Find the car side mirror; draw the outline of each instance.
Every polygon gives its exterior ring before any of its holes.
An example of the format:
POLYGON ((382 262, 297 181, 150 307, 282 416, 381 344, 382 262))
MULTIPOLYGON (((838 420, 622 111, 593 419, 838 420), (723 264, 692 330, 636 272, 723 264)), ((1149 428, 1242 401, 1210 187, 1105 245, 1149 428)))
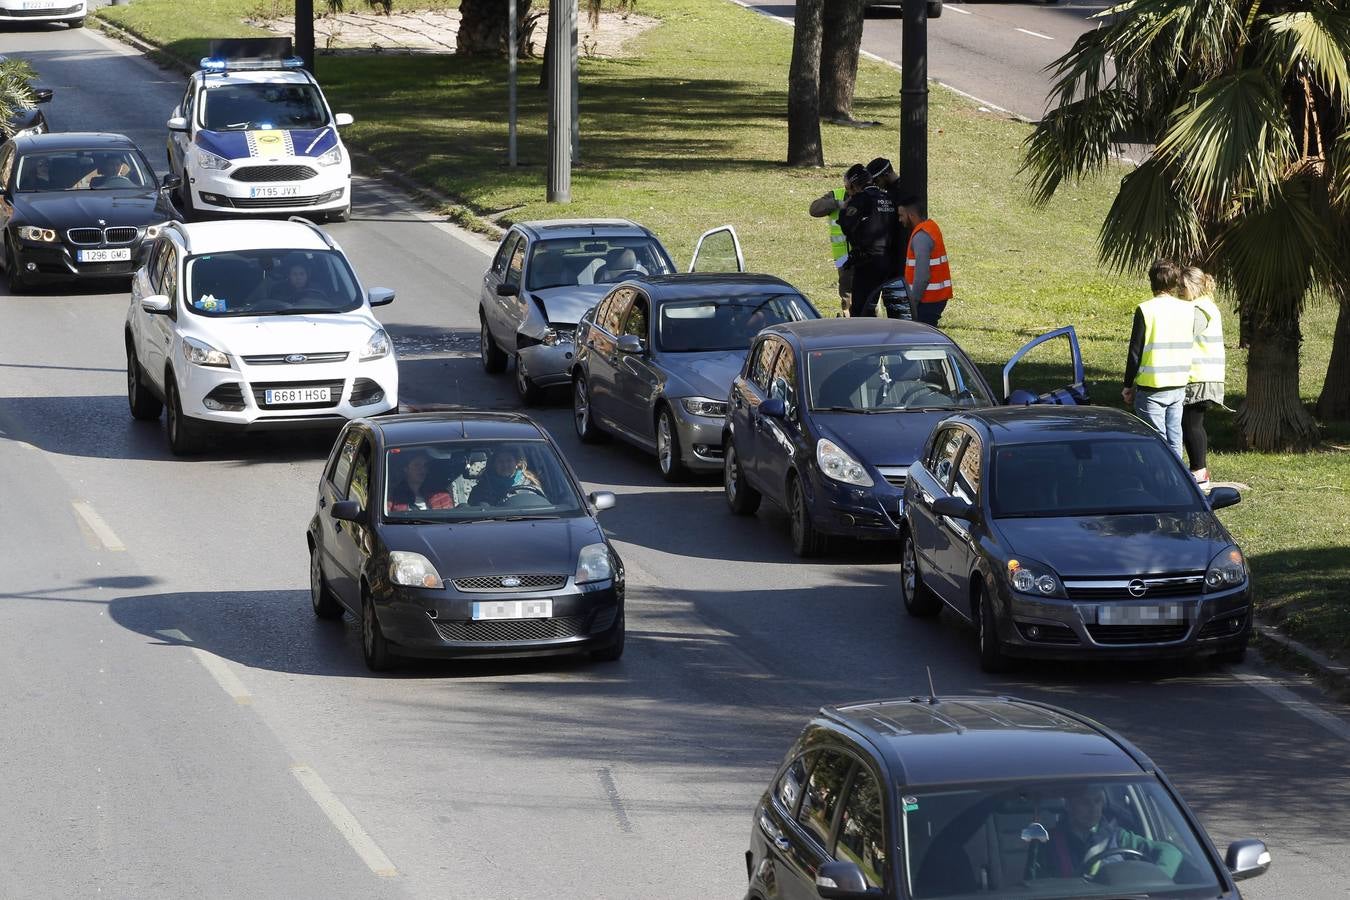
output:
POLYGON ((976 515, 975 507, 967 501, 955 496, 946 496, 935 499, 932 504, 932 510, 935 515, 970 521, 975 519, 976 515))
POLYGON ((777 419, 781 419, 785 418, 787 413, 785 401, 781 398, 777 397, 772 397, 762 401, 758 408, 761 415, 767 417, 777 419))
POLYGON ((368 290, 368 302, 371 307, 387 305, 393 302, 396 296, 395 290, 387 288, 377 287, 368 290))
POLYGON ((1210 491, 1208 500, 1211 511, 1233 506, 1241 502, 1241 494, 1237 489, 1230 487, 1215 487, 1210 491))
POLYGON ((1242 880, 1262 875, 1269 869, 1271 862, 1271 855, 1267 847, 1260 839, 1244 839, 1233 842, 1228 848, 1225 857, 1225 862, 1234 880, 1242 880))
POLYGON ((35 88, 32 90, 34 102, 40 104, 48 103, 53 99, 54 93, 51 88, 35 88))
POLYGON ((646 353, 646 342, 641 338, 635 335, 625 335, 620 336, 617 343, 617 350, 621 353, 632 355, 640 355, 646 353))
POLYGON ((499 296, 506 297, 517 296, 519 293, 519 285, 507 282, 502 282, 497 285, 495 293, 499 296))
POLYGON ((334 124, 338 127, 343 127, 351 125, 354 123, 354 119, 352 115, 348 113, 336 113, 334 116, 334 124))
POLYGON ((333 504, 331 511, 331 517, 337 520, 359 523, 364 521, 365 514, 359 501, 353 500, 343 500, 333 504))
POLYGON ((165 177, 161 183, 161 190, 177 190, 182 184, 182 180, 181 176, 175 174, 165 175, 165 177))
POLYGON ((870 896, 870 892, 861 869, 852 861, 831 861, 822 864, 817 872, 815 883, 818 896, 829 899, 834 898, 844 899, 870 896))
POLYGON ((608 491, 597 491, 589 494, 588 499, 597 512, 613 508, 616 504, 616 495, 608 491))
POLYGON ((175 116, 168 119, 166 123, 168 130, 176 132, 186 132, 188 129, 188 123, 186 118, 182 116, 175 116))
POLYGON ((144 297, 141 299, 140 304, 141 308, 145 313, 153 315, 166 315, 170 313, 172 309, 172 299, 165 295, 157 294, 144 297))

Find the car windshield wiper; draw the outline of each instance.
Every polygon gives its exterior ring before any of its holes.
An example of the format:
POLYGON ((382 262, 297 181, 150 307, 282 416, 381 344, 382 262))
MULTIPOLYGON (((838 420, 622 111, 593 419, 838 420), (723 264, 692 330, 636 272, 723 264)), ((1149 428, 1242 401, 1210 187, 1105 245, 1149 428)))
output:
POLYGON ((448 524, 449 520, 443 519, 392 517, 388 521, 392 523, 401 524, 417 525, 448 524))
POLYGON ((557 514, 523 514, 519 515, 513 515, 498 517, 496 521, 528 521, 557 519, 561 517, 557 514))
POLYGON ((814 412, 838 412, 858 414, 870 414, 877 411, 877 410, 846 406, 831 406, 827 407, 811 407, 814 412))

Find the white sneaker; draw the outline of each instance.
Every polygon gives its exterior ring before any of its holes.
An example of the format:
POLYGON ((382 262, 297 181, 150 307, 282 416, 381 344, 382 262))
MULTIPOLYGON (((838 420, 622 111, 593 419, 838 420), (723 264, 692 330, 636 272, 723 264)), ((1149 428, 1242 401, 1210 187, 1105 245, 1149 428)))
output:
POLYGON ((1209 491, 1211 484, 1207 467, 1206 469, 1192 471, 1192 475, 1196 482, 1198 487, 1203 491, 1209 491))

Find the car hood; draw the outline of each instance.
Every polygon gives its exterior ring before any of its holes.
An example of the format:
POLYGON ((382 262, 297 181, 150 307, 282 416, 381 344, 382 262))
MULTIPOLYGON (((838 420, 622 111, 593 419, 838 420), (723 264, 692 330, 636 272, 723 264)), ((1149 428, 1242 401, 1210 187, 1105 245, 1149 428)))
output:
POLYGON ((745 350, 662 354, 657 361, 657 365, 666 372, 670 383, 666 392, 672 396, 699 396, 723 401, 729 396, 732 383, 741 370, 749 348, 745 350))
POLYGON ((873 465, 909 466, 918 458, 929 435, 937 421, 949 415, 951 411, 903 412, 864 414, 829 412, 812 412, 811 417, 821 435, 835 441, 851 453, 860 457, 860 461, 873 465))
POLYGON ((319 315, 228 317, 212 319, 199 318, 210 325, 193 335, 236 356, 253 355, 336 352, 346 350, 354 353, 363 347, 379 324, 367 313, 357 311, 345 314, 319 315))
POLYGON ((204 129, 197 132, 194 140, 197 145, 228 160, 257 159, 268 163, 290 158, 316 158, 337 146, 338 140, 336 130, 329 124, 316 129, 270 129, 213 131, 204 129))
POLYGON ((157 189, 139 189, 100 191, 73 191, 15 194, 13 202, 16 210, 16 217, 21 223, 61 230, 74 227, 98 227, 98 220, 102 219, 110 226, 143 226, 163 222, 166 218, 165 211, 158 206, 159 194, 157 189))
POLYGON ((1044 562, 1063 577, 1122 576, 1204 571, 1212 559, 1232 541, 1209 510, 1176 514, 1134 514, 1097 516, 995 519, 996 526, 1011 552, 1044 562))
POLYGON ((536 574, 573 575, 576 570, 578 555, 583 546, 604 541, 596 522, 587 515, 566 518, 529 521, 490 521, 462 524, 410 525, 384 524, 381 533, 389 549, 418 552, 430 559, 443 580, 478 576, 536 574))
POLYGON ((584 314, 598 303, 614 285, 611 284, 563 286, 532 291, 528 292, 543 305, 548 323, 571 325, 578 323, 584 314))

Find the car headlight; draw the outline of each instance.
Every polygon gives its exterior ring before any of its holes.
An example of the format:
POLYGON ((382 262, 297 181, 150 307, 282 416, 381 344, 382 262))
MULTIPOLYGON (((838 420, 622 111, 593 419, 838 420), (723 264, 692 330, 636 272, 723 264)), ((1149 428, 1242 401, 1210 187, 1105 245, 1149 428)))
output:
POLYGON ((818 465, 824 474, 836 481, 867 487, 873 486, 873 480, 864 467, 840 447, 829 440, 822 438, 817 443, 816 453, 818 465))
POLYGON ((1010 559, 1007 564, 1007 573, 1010 583, 1014 590, 1020 593, 1043 596, 1062 596, 1062 586, 1058 578, 1050 568, 1040 563, 1024 559, 1010 559))
POLYGON ((383 358, 391 352, 391 344, 388 333, 381 327, 373 333, 360 353, 360 360, 365 361, 383 358))
POLYGON ((315 158, 317 163, 322 166, 330 166, 338 164, 342 161, 341 146, 336 146, 315 158))
POLYGON ((191 363, 202 366, 213 367, 231 367, 228 355, 224 352, 196 339, 185 337, 183 341, 183 353, 186 360, 191 363))
POLYGON ((603 543, 595 543, 582 548, 579 554, 575 577, 575 583, 582 584, 607 580, 613 578, 613 570, 608 547, 603 543))
POLYGON ((220 156, 198 146, 197 150, 200 167, 205 169, 220 170, 231 168, 232 162, 220 156))
POLYGON ((147 226, 145 232, 145 240, 151 240, 156 239, 161 233, 168 223, 161 223, 147 226))
POLYGON ((727 402, 698 397, 682 398, 681 403, 687 412, 693 415, 716 418, 725 418, 727 413, 727 402))
POLYGON ((389 575, 392 582, 399 585, 433 589, 443 588, 443 582, 433 564, 423 555, 415 552, 401 551, 390 551, 389 575))
POLYGON ((41 242, 55 242, 57 239, 57 232, 52 229, 43 228, 32 226, 20 226, 17 230, 19 237, 26 240, 41 242))
POLYGON ((575 342, 575 331, 572 329, 549 327, 546 331, 542 341, 543 345, 554 346, 561 344, 571 344, 575 342))
POLYGON ((1243 555, 1237 547, 1233 546, 1226 549, 1212 560, 1206 572, 1205 579, 1205 591, 1221 591, 1242 585, 1246 582, 1248 575, 1243 555))
POLYGON ((42 126, 33 126, 28 128, 17 130, 12 136, 11 140, 27 136, 40 134, 44 133, 42 126))

